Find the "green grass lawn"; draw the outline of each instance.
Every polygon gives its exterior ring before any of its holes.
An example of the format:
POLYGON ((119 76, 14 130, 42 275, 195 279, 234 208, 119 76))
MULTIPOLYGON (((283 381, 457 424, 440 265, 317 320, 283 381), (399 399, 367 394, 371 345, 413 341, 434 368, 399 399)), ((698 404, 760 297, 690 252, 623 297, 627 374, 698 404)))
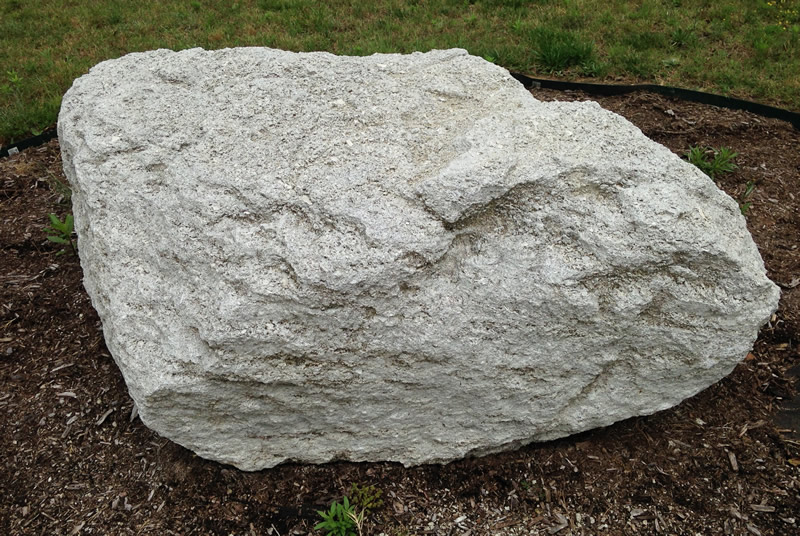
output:
POLYGON ((55 122, 63 94, 75 79, 98 62, 131 52, 160 48, 182 49, 196 47, 266 46, 297 51, 324 50, 339 54, 356 55, 461 47, 507 68, 533 75, 615 82, 649 82, 703 90, 755 100, 796 110, 800 108, 800 0, 377 0, 336 0, 324 3, 313 0, 244 0, 236 1, 117 0, 97 1, 63 0, 0 0, 0 144, 30 136, 55 122))

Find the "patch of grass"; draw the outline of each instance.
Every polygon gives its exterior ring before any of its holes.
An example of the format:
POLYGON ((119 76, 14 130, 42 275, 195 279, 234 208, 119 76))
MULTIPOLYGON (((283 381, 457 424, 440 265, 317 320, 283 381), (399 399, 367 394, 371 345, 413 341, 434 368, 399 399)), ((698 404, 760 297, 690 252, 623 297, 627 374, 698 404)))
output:
POLYGON ((594 47, 593 43, 580 39, 574 32, 544 26, 536 28, 530 32, 530 40, 534 53, 534 58, 538 66, 549 72, 556 72, 563 71, 570 67, 586 63, 593 59, 594 53, 594 47))
POLYGON ((162 48, 182 49, 199 46, 215 49, 236 46, 268 46, 290 50, 325 50, 339 54, 367 55, 377 52, 407 52, 459 46, 477 55, 491 57, 498 65, 530 74, 548 73, 566 77, 620 78, 632 82, 652 82, 733 95, 800 110, 800 18, 797 0, 724 0, 696 2, 681 0, 607 0, 603 3, 580 0, 376 0, 368 3, 342 0, 321 3, 310 0, 216 0, 198 1, 158 0, 86 2, 8 0, 0 4, 0 144, 6 144, 54 124, 62 96, 76 78, 101 61, 131 52, 162 48))
POLYGON ((632 31, 623 36, 621 40, 623 44, 635 50, 650 49, 665 49, 668 42, 666 36, 658 32, 650 30, 652 31, 632 31))
POLYGON ((697 36, 694 29, 691 27, 679 27, 674 29, 673 29, 670 35, 670 45, 679 48, 687 48, 696 44, 697 40, 697 36))

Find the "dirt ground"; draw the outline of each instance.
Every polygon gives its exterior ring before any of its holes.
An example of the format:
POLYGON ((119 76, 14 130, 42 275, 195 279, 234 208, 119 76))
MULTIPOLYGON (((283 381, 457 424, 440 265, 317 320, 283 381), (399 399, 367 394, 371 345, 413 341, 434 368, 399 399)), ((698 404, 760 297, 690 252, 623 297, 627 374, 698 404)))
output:
MULTIPOLYGON (((288 465, 249 474, 201 458, 153 433, 131 416, 132 404, 120 374, 104 344, 100 323, 82 286, 80 263, 75 255, 56 255, 59 248, 44 239, 48 213, 66 214, 70 209, 58 181, 64 181, 57 140, 0 161, 0 448, 0 534, 63 535, 284 535, 313 533, 318 511, 348 492, 351 485, 374 486, 383 492, 383 504, 368 515, 364 535, 640 535, 800 535, 800 444, 796 415, 790 411, 800 364, 797 345, 800 335, 800 132, 776 120, 640 93, 594 100, 634 122, 648 136, 682 155, 693 145, 734 148, 739 169, 718 179, 718 185, 734 198, 741 199, 750 180, 756 185, 746 220, 764 258, 769 275, 783 290, 779 311, 763 329, 753 351, 728 378, 670 410, 557 441, 532 445, 512 452, 440 465, 407 468, 391 463, 335 463, 318 466, 288 465)), ((589 98, 577 93, 534 90, 536 98, 569 100, 589 98)))

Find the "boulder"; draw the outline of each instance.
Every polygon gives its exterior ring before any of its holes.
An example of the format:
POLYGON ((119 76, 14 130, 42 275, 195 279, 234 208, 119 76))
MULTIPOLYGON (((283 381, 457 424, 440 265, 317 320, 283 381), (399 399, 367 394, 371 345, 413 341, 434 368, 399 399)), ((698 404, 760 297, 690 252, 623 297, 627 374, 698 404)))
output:
POLYGON ((779 292, 770 281, 737 204, 702 173, 597 103, 546 103, 535 100, 507 71, 461 50, 351 57, 256 48, 140 52, 102 63, 77 80, 64 98, 58 124, 65 171, 70 181, 84 284, 100 316, 107 345, 122 372, 143 424, 204 457, 253 471, 288 461, 306 462, 394 460, 409 465, 452 460, 565 436, 671 407, 726 376, 750 350, 760 327, 776 308, 779 292))

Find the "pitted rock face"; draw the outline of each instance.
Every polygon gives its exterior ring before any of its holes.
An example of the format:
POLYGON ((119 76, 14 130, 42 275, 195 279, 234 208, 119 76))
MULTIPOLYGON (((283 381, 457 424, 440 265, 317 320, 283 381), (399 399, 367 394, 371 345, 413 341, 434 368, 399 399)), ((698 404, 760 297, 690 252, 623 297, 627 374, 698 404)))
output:
POLYGON ((102 63, 77 80, 64 99, 58 125, 65 170, 73 187, 73 205, 86 287, 101 318, 107 345, 121 369, 144 424, 201 455, 251 471, 287 461, 394 460, 408 465, 451 460, 563 436, 670 407, 726 376, 750 349, 758 331, 777 306, 778 290, 769 280, 737 206, 701 172, 646 137, 626 120, 591 103, 545 103, 537 101, 504 70, 462 50, 362 57, 247 49, 140 52, 102 63))

